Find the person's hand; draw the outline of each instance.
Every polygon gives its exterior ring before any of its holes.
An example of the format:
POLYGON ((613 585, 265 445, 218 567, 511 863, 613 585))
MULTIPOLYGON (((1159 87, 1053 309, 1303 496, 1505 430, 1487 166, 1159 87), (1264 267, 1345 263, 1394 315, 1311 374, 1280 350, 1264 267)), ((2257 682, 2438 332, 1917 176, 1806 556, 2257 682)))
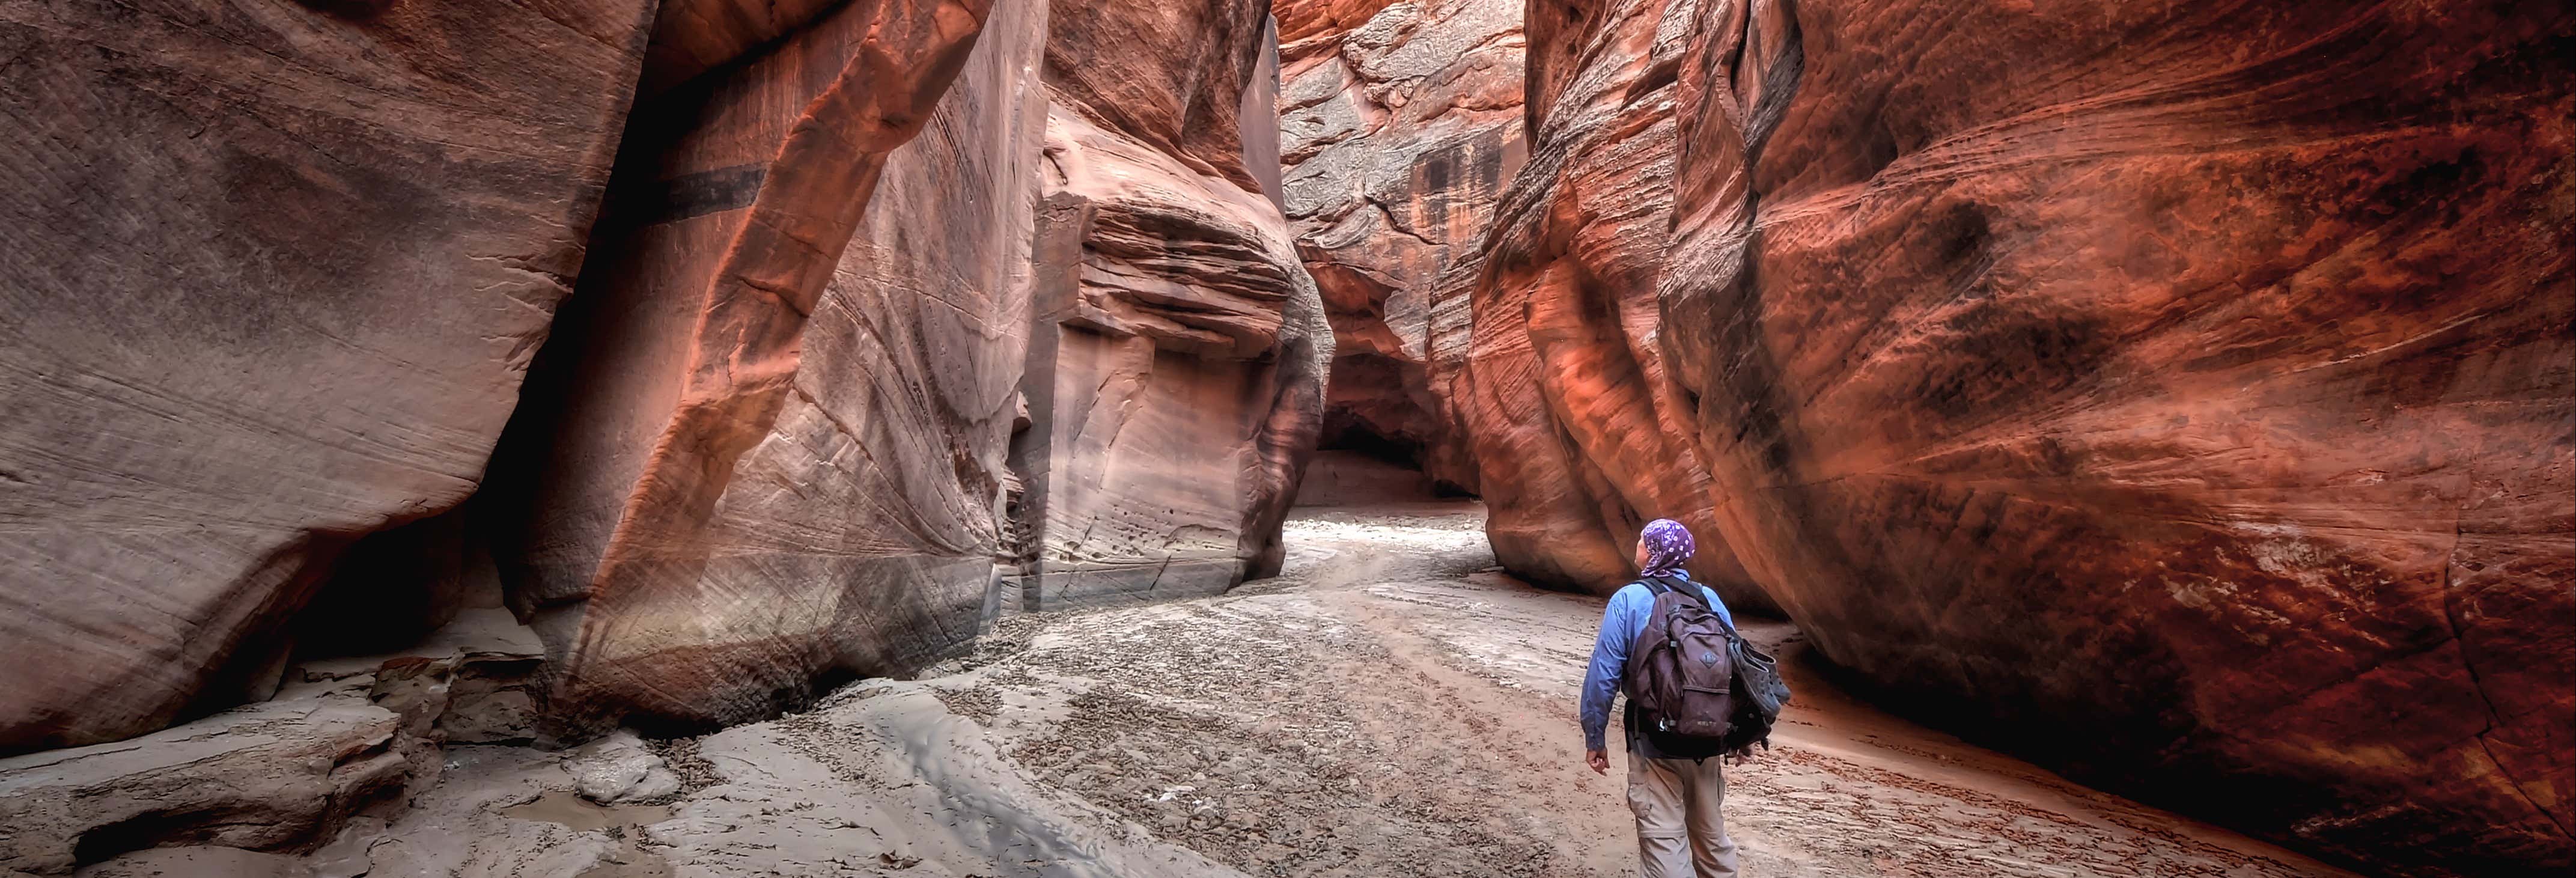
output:
POLYGON ((1748 746, 1726 754, 1726 764, 1730 766, 1740 766, 1752 759, 1752 748, 1748 746))
POLYGON ((1606 775, 1609 764, 1606 751, 1601 749, 1590 749, 1586 751, 1585 764, 1599 774, 1606 775))

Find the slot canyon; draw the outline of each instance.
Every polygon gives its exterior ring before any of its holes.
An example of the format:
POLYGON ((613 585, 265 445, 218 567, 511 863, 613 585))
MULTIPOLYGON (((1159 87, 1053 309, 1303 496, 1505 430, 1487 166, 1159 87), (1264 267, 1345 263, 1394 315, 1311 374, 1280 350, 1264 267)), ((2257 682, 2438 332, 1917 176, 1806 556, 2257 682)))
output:
POLYGON ((2576 853, 2576 7, 2502 0, 1981 0, 0 0, 0 555, 0 877, 730 878, 734 876, 1603 876, 1635 874, 1638 840, 1620 779, 1588 772, 1575 704, 1607 596, 1637 578, 1640 529, 1670 517, 1698 540, 1688 571, 1722 597, 1795 691, 1765 751, 1727 771, 1726 816, 1749 875, 1875 878, 2567 875, 2576 853))

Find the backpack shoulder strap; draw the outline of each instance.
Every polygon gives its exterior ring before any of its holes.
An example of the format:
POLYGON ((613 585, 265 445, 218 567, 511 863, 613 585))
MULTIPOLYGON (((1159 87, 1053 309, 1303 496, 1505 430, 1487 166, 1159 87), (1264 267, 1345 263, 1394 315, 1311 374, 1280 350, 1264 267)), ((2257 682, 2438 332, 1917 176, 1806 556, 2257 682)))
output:
MULTIPOLYGON (((1693 582, 1688 584, 1693 587, 1686 590, 1693 598, 1695 602, 1701 603, 1704 608, 1708 609, 1729 638, 1741 640, 1741 636, 1732 622, 1729 614, 1716 612, 1716 607, 1710 600, 1713 589, 1703 592, 1706 586, 1693 582)), ((1675 591, 1686 591, 1681 589, 1675 591)))
POLYGON ((1714 610, 1707 602, 1706 595, 1700 592, 1697 584, 1681 579, 1678 585, 1671 577, 1655 576, 1639 580, 1648 584, 1650 589, 1658 594, 1668 592, 1683 596, 1690 603, 1698 605, 1703 609, 1714 610))

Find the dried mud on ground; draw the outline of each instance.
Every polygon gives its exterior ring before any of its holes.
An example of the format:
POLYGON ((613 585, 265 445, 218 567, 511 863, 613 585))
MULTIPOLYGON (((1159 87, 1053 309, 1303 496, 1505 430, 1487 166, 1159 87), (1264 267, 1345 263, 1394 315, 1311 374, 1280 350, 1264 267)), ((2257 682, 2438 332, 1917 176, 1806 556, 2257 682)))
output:
MULTIPOLYGON (((1601 601, 1534 590, 1498 573, 1482 536, 1480 508, 1454 504, 1303 510, 1288 523, 1288 573, 1220 597, 1149 606, 1005 619, 963 655, 912 681, 862 680, 803 714, 654 746, 686 782, 675 800, 607 809, 570 796, 560 756, 507 747, 453 748, 445 780, 387 827, 361 826, 312 875, 635 878, 670 876, 1608 876, 1634 873, 1620 765, 1604 778, 1583 769, 1573 704, 1601 601)), ((2031 767, 1889 717, 1843 696, 1815 674, 1792 625, 1752 622, 1746 632, 1784 655, 1797 695, 1770 753, 1732 772, 1726 811, 1751 876, 2222 876, 2256 878, 2344 874, 2257 842, 2070 784, 2031 767)))

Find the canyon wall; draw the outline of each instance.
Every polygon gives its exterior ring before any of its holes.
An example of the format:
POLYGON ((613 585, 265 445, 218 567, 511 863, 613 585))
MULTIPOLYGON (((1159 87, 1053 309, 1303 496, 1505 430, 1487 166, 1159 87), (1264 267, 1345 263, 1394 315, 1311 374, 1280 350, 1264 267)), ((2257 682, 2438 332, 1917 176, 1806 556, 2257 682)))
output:
POLYGON ((2564 7, 2463 2, 2320 7, 2279 2, 1925 6, 1798 0, 1681 0, 1535 9, 1527 25, 1531 155, 1465 284, 1474 323, 1452 369, 1504 562, 1543 581, 1615 582, 1636 513, 1678 512, 1731 559, 1722 571, 1776 600, 1829 658, 1923 716, 2082 778, 2387 873, 2440 875, 2541 874, 2569 868, 2576 796, 2576 349, 2568 231, 2576 216, 2576 80, 2565 52, 2576 22, 2564 7))
POLYGON ((619 722, 703 726, 766 716, 841 678, 904 673, 965 642, 992 613, 1212 593, 1264 572, 1322 388, 1309 344, 1316 296, 1285 244, 1284 221, 1244 158, 1271 129, 1238 130, 1238 107, 1258 94, 1267 18, 1249 2, 1186 15, 1142 4, 995 5, 976 36, 972 18, 934 7, 892 18, 853 4, 827 14, 751 63, 722 68, 637 108, 611 204, 614 261, 585 271, 585 287, 493 469, 491 507, 520 515, 489 529, 508 594, 550 645, 552 734, 578 738, 619 722), (1110 43, 1158 59, 1113 78, 1093 55, 1110 43), (944 92, 909 83, 923 74, 955 79, 944 92))
POLYGON ((1527 156, 1520 110, 1522 87, 1521 0, 1434 0, 1404 3, 1285 0, 1278 5, 1284 85, 1278 103, 1286 208, 1298 236, 1296 247, 1321 289, 1337 346, 1322 441, 1327 446, 1362 449, 1414 462, 1454 490, 1472 490, 1477 480, 1464 436, 1449 429, 1444 400, 1432 387, 1430 369, 1431 289, 1491 222, 1502 190, 1527 156))
POLYGON ((1037 126, 1035 85, 1023 81, 1044 33, 1043 14, 1022 4, 859 2, 838 7, 748 60, 724 66, 638 104, 621 150, 620 174, 577 295, 543 355, 480 501, 512 605, 546 637, 551 660, 550 716, 572 737, 630 718, 707 723, 753 718, 805 697, 812 680, 834 673, 887 673, 948 646, 943 630, 972 630, 998 547, 999 478, 1020 354, 1018 319, 1037 126))
POLYGON ((1029 422, 1012 450, 1027 483, 1015 500, 1020 565, 1003 597, 1005 609, 1039 610, 1212 593, 1277 570, 1283 552, 1277 535, 1318 429, 1332 339, 1314 283, 1300 264, 1276 201, 1275 65, 1270 63, 1265 3, 1171 4, 1061 0, 1044 65, 1049 104, 1026 400, 1029 422))
POLYGON ((1277 203, 1274 33, 1263 2, 1206 6, 910 0, 753 4, 708 0, 524 10, 236 0, 126 28, 111 7, 0 8, 0 39, 43 86, 1 86, 19 153, 6 251, 32 280, 9 285, 0 503, 7 641, 50 658, 0 678, 0 751, 117 740, 273 692, 289 661, 396 651, 462 614, 506 604, 545 648, 529 692, 542 739, 575 740, 621 722, 686 727, 758 718, 849 675, 906 673, 959 645, 1024 592, 1078 603, 1217 591, 1277 568, 1279 525, 1319 423, 1331 335, 1277 203), (1070 462, 1030 475, 1012 469, 1028 436, 1046 435, 1070 462), (1041 204, 1082 204, 1080 224, 1041 224, 1041 204), (1034 302, 1060 291, 1080 307, 1041 314, 1034 302), (1049 498, 1034 524, 1018 515, 1031 494, 1049 498))
POLYGON ((1550 7, 1531 10, 1529 88, 1546 99, 1524 115, 1535 123, 1528 162, 1506 188, 1477 250, 1450 268, 1430 293, 1436 309, 1466 314, 1437 322, 1431 337, 1433 377, 1457 435, 1465 435, 1491 515, 1486 528, 1499 559, 1518 575, 1552 585, 1607 593, 1633 575, 1629 554, 1639 529, 1652 518, 1678 518, 1700 536, 1694 572, 1733 606, 1762 610, 1774 605, 1733 558, 1714 516, 1719 503, 1694 443, 1690 401, 1667 367, 1655 284, 1667 237, 1675 160, 1674 87, 1693 2, 1627 0, 1595 7, 1550 7))
MULTIPOLYGON (((2541 60, 2566 17, 2462 8, 2435 15, 2376 10, 2356 30, 2327 17, 2271 16, 2251 58, 2227 57, 2223 10, 2022 11, 2008 18, 2045 63, 2005 78, 1984 67, 2018 57, 2002 42, 1962 40, 1913 58, 1956 23, 1814 5, 1677 2, 1533 8, 1528 22, 1531 153, 1478 247, 1430 291, 1430 406, 1468 443, 1498 556, 1524 577, 1579 587, 1615 585, 1643 517, 1682 517, 1713 551, 1700 572, 1742 604, 1777 599, 1836 660, 1885 687, 1975 704, 1987 738, 2146 794, 2354 860, 2436 872, 2562 865, 2567 857, 2570 639, 2568 273, 2567 67, 2541 60), (2080 66, 2117 53, 2112 34, 2172 49, 2125 75, 2080 66), (2372 59, 2426 54, 2465 59, 2363 72, 2372 59), (1902 75, 1917 68, 1964 71, 1957 86, 1929 87, 1902 75), (2193 806, 2220 775, 2232 784, 2220 807, 2193 806), (2431 707, 2432 722, 2364 704, 2431 707)), ((1346 129, 1329 89, 1308 105, 1292 83, 1283 125, 1327 144, 1346 129)), ((1351 4, 1324 4, 1286 20, 1347 46, 1377 25, 1351 4)), ((1350 271, 1307 244, 1328 299, 1350 271)), ((1365 166, 1312 172, 1326 185, 1366 178, 1365 166)), ((1371 392, 1413 388, 1402 372, 1371 392)))
POLYGON ((582 257, 644 51, 653 4, 631 0, 406 4, 245 1, 177 4, 148 15, 114 2, 11 3, 0 7, 0 57, 12 58, 0 91, 1 255, 0 386, 0 642, 25 659, 0 678, 0 753, 119 739, 268 692, 288 654, 291 619, 356 538, 452 507, 471 493, 582 257))

